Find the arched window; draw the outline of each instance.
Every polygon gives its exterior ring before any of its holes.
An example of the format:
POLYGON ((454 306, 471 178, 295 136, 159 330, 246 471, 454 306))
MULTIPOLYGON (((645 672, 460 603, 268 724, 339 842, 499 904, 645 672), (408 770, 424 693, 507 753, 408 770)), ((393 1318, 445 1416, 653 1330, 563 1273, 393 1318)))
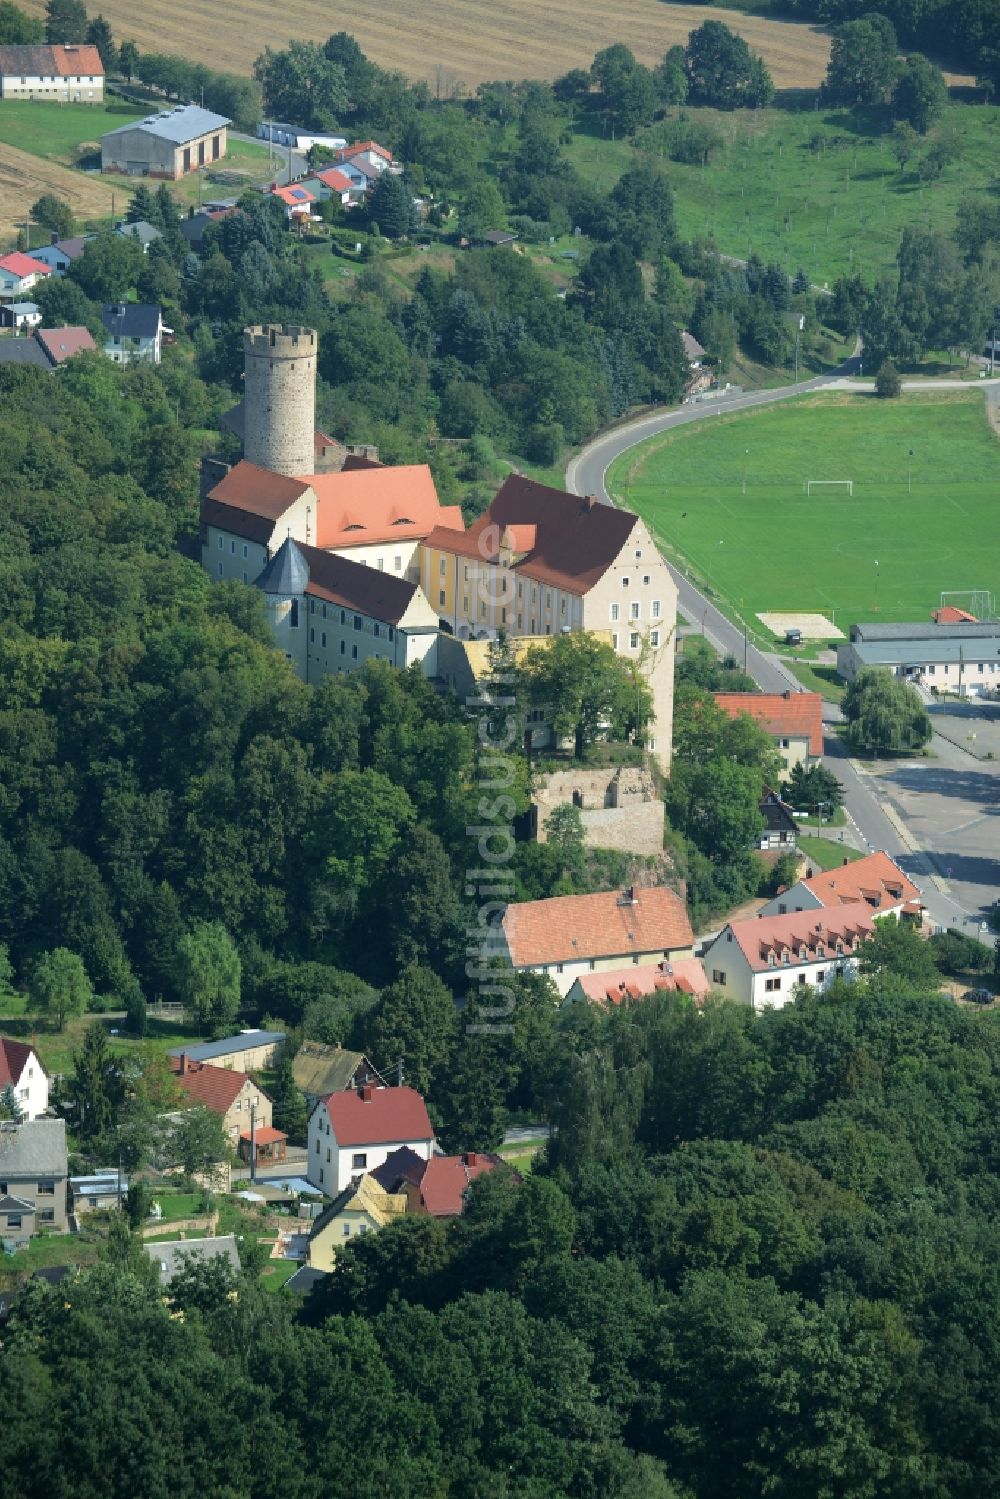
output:
POLYGON ((292 600, 290 609, 289 620, 289 624, 290 628, 299 628, 299 607, 298 600, 292 600))

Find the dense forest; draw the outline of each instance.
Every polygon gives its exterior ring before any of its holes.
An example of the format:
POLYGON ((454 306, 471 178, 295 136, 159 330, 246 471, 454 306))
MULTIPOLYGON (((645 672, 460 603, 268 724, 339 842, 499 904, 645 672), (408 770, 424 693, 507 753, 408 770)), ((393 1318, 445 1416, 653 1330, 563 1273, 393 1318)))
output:
POLYGON ((676 997, 660 998, 605 1016, 578 1007, 536 1057, 558 1126, 548 1160, 521 1182, 506 1172, 478 1181, 463 1219, 408 1218, 344 1250, 335 1273, 303 1304, 262 1294, 255 1278, 194 1271, 175 1282, 168 1300, 148 1287, 135 1246, 116 1233, 106 1263, 54 1291, 38 1283, 16 1304, 0 1364, 4 1420, 3 1496, 272 1496, 545 1496, 718 1499, 884 1499, 978 1499, 998 1486, 995 1387, 999 1293, 995 1253, 1000 1055, 995 1017, 963 1012, 883 971, 854 987, 761 1016, 724 1004, 699 1013, 676 997))

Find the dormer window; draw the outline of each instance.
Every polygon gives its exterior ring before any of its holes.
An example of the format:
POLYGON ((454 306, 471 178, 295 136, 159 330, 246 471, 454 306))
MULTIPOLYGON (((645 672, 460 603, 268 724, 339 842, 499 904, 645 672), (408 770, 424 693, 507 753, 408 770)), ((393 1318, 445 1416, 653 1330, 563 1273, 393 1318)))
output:
POLYGON ((768 967, 775 967, 777 962, 776 955, 772 950, 768 954, 768 967))
POLYGON ((808 961, 808 950, 804 944, 800 947, 799 956, 801 961, 808 961))

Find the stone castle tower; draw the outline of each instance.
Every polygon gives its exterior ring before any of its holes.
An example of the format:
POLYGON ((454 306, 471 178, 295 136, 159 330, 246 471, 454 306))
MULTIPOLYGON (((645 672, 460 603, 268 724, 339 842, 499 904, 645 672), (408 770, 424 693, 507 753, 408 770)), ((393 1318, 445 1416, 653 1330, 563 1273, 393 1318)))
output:
POLYGON ((254 326, 244 330, 245 385, 244 402, 244 457, 251 463, 286 476, 308 475, 314 471, 315 394, 318 340, 316 330, 298 326, 254 326))

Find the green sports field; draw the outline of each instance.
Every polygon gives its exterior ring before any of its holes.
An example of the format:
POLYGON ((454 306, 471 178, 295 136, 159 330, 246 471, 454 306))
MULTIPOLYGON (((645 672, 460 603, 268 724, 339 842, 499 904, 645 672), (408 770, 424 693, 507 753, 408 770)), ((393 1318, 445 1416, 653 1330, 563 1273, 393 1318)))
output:
POLYGON ((843 629, 859 619, 925 619, 943 590, 1000 589, 1000 438, 991 431, 981 390, 913 394, 892 402, 848 392, 818 395, 729 417, 711 418, 648 441, 615 461, 608 474, 609 493, 646 519, 664 550, 756 629, 758 612, 818 610, 843 629), (806 480, 853 480, 853 497, 844 489, 804 491, 806 480))

